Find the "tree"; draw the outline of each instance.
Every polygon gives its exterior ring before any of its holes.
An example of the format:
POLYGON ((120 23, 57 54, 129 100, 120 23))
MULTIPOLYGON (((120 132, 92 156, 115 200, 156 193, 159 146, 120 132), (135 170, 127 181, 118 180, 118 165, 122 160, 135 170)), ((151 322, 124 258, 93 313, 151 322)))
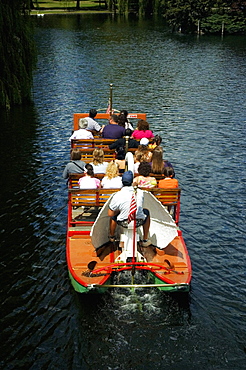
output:
POLYGON ((15 104, 22 104, 27 101, 31 100, 32 77, 32 73, 36 60, 36 53, 29 15, 28 15, 30 4, 29 0, 0 0, 0 63, 1 67, 0 72, 0 105, 9 108, 15 104))
POLYGON ((236 34, 234 33, 242 34, 246 34, 246 1, 240 0, 242 1, 229 1, 217 0, 211 16, 207 17, 202 24, 202 28, 205 33, 222 33, 222 31, 229 34, 236 34))
POLYGON ((164 16, 168 23, 172 27, 173 31, 178 30, 184 33, 193 33, 197 28, 198 21, 200 21, 206 17, 211 13, 212 7, 214 5, 214 1, 210 0, 164 0, 163 5, 163 10, 164 16))

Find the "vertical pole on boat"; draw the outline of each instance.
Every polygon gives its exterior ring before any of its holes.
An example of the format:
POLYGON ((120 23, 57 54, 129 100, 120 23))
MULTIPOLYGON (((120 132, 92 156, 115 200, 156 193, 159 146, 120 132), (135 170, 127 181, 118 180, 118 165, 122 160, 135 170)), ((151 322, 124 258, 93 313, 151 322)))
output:
POLYGON ((129 136, 125 136, 125 153, 129 152, 128 151, 129 143, 129 136))
POLYGON ((110 87, 110 91, 109 106, 109 110, 110 114, 112 114, 112 110, 114 109, 112 109, 113 103, 113 99, 112 101, 113 97, 113 85, 111 82, 110 87))
POLYGON ((132 269, 132 276, 134 276, 135 272, 135 264, 134 264, 136 261, 135 255, 136 251, 135 249, 136 245, 136 215, 135 213, 134 221, 133 236, 133 251, 132 255, 133 253, 132 262, 133 262, 132 269))
POLYGON ((134 189, 135 207, 135 211, 133 215, 134 216, 133 219, 134 226, 132 232, 133 230, 133 236, 132 241, 133 239, 132 254, 132 285, 134 282, 135 269, 136 255, 136 221, 137 211, 136 194, 136 190, 134 189))

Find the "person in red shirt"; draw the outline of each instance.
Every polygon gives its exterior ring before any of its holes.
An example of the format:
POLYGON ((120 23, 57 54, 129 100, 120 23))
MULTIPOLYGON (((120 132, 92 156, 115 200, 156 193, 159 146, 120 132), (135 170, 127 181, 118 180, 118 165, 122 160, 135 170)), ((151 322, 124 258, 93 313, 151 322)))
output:
POLYGON ((160 180, 158 186, 160 188, 177 188, 179 187, 178 180, 174 178, 174 171, 172 167, 164 167, 164 179, 160 180))

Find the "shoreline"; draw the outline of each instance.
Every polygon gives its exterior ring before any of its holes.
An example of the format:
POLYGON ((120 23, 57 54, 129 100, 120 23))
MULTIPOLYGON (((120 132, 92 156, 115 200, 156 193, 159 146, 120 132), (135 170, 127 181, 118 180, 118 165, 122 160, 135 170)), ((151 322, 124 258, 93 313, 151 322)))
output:
POLYGON ((43 9, 45 10, 32 10, 30 11, 30 15, 42 16, 47 15, 52 15, 52 14, 56 15, 63 14, 61 15, 78 14, 100 14, 98 13, 105 14, 114 14, 114 13, 108 10, 71 10, 71 11, 60 9, 62 10, 55 9, 57 10, 49 10, 43 9))

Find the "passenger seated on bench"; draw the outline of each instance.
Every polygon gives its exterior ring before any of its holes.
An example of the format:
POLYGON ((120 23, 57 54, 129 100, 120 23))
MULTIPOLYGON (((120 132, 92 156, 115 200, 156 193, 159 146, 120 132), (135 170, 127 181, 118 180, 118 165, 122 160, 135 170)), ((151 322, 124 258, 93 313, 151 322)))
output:
MULTIPOLYGON (((114 243, 115 237, 115 232, 117 223, 127 222, 129 213, 132 196, 134 189, 132 185, 133 179, 133 173, 130 171, 126 171, 122 176, 122 180, 123 186, 121 190, 114 194, 109 205, 108 214, 110 218, 110 233, 109 240, 114 243)), ((143 209, 144 192, 140 189, 137 189, 136 196, 137 208, 137 212, 136 216, 138 224, 143 226, 143 237, 142 246, 145 247, 151 245, 151 241, 148 238, 150 223, 150 217, 148 209, 143 209)))
POLYGON ((149 130, 149 123, 145 120, 140 119, 138 122, 136 130, 134 130, 132 134, 132 138, 139 140, 140 140, 143 138, 145 138, 150 139, 154 137, 153 131, 149 130))
POLYGON ((122 183, 121 176, 119 176, 119 170, 118 165, 114 162, 116 161, 110 161, 108 165, 106 170, 106 174, 105 175, 101 181, 101 184, 102 188, 122 188, 123 184, 122 183))
POLYGON ((118 166, 119 170, 119 173, 124 173, 125 171, 125 167, 126 163, 125 158, 126 154, 124 148, 121 147, 117 152, 115 162, 118 166))
POLYGON ((162 147, 158 146, 153 150, 151 164, 152 169, 151 172, 154 173, 159 174, 163 174, 164 168, 165 167, 173 167, 171 163, 169 161, 165 160, 163 160, 163 151, 162 147))
POLYGON ((152 157, 152 152, 148 149, 147 145, 139 145, 138 149, 135 153, 134 158, 134 173, 138 173, 138 168, 140 163, 143 162, 150 162, 152 157))
POLYGON ((179 184, 178 185, 178 180, 174 178, 174 171, 172 167, 164 167, 164 179, 160 180, 158 186, 160 188, 178 188, 179 184))
POLYGON ((90 109, 89 114, 89 116, 85 118, 87 120, 88 124, 87 130, 92 131, 94 135, 102 132, 105 125, 104 125, 101 127, 98 123, 98 122, 93 119, 97 116, 97 111, 94 109, 90 109))
POLYGON ((146 188, 152 188, 157 186, 157 182, 155 178, 148 175, 151 173, 151 167, 149 163, 147 162, 141 162, 138 168, 138 170, 139 176, 135 177, 133 181, 133 186, 136 186, 146 188))
POLYGON ((154 149, 161 144, 162 140, 161 136, 157 135, 155 135, 155 137, 151 139, 149 145, 148 144, 149 149, 154 149))
POLYGON ((71 160, 66 166, 63 172, 63 178, 66 179, 69 177, 69 174, 74 173, 82 173, 84 172, 85 162, 81 161, 81 153, 79 149, 72 149, 70 153, 70 156, 71 160))
POLYGON ((93 170, 95 174, 101 173, 105 173, 106 171, 107 165, 108 167, 108 162, 105 162, 104 159, 104 154, 103 149, 99 148, 95 148, 93 152, 93 160, 90 164, 93 166, 93 170))
POLYGON ((110 115, 109 124, 105 126, 102 132, 102 136, 103 138, 112 139, 118 139, 124 136, 125 132, 125 128, 121 126, 118 125, 118 116, 114 114, 110 115))
POLYGON ((87 164, 85 165, 84 176, 80 178, 78 182, 79 184, 79 188, 82 189, 94 189, 101 188, 101 185, 100 180, 94 177, 93 167, 89 164, 87 164))
POLYGON ((87 130, 88 124, 87 120, 84 118, 79 120, 79 130, 75 130, 72 135, 69 139, 71 141, 73 139, 94 139, 94 138, 91 132, 87 130))
POLYGON ((125 148, 126 144, 126 136, 128 136, 129 137, 128 142, 128 148, 138 148, 139 144, 139 141, 136 140, 131 138, 132 130, 128 129, 125 130, 125 135, 124 137, 117 140, 113 143, 109 145, 109 149, 116 149, 117 152, 120 147, 121 147, 125 148))
POLYGON ((132 125, 130 121, 128 120, 127 115, 128 117, 128 112, 125 110, 121 110, 119 114, 119 125, 121 125, 126 128, 124 129, 129 129, 133 131, 134 130, 132 125))

